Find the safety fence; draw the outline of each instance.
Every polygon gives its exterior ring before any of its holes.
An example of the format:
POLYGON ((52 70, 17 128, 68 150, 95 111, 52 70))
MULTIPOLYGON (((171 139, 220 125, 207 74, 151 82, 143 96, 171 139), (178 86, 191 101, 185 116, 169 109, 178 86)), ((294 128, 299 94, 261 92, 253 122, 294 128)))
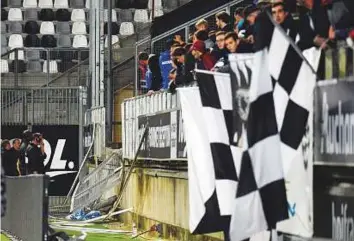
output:
POLYGON ((48 224, 48 193, 49 177, 42 175, 30 175, 32 176, 14 177, 5 177, 5 183, 6 189, 5 193, 6 201, 7 199, 5 216, 1 220, 1 229, 6 231, 20 240, 37 241, 47 240, 48 224))

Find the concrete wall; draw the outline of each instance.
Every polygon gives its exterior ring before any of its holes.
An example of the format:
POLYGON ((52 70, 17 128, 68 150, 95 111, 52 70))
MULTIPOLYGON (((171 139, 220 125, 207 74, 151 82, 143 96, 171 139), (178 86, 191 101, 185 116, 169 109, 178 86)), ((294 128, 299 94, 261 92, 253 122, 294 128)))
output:
POLYGON ((121 204, 122 208, 133 208, 133 213, 122 215, 122 218, 125 223, 130 223, 135 222, 138 228, 142 230, 147 230, 154 224, 159 223, 163 224, 163 236, 175 240, 186 240, 190 241, 199 240, 223 240, 223 235, 220 233, 214 234, 210 236, 192 235, 188 232, 189 222, 188 185, 187 172, 181 172, 146 169, 137 169, 131 176, 121 204))

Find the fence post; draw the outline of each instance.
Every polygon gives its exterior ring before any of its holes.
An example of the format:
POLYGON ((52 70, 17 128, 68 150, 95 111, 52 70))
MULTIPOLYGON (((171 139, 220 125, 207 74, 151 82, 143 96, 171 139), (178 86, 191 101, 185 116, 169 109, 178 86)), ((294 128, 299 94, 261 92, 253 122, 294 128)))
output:
POLYGON ((77 91, 78 91, 77 95, 79 99, 78 100, 78 109, 79 114, 78 118, 79 130, 79 165, 81 165, 81 163, 83 160, 83 151, 84 147, 83 138, 84 133, 83 128, 84 122, 83 113, 84 115, 83 109, 84 101, 83 101, 85 89, 81 86, 80 86, 77 91))
POLYGON ((32 104, 32 122, 30 123, 34 124, 35 123, 35 119, 34 118, 35 114, 33 113, 35 113, 34 102, 34 89, 31 90, 32 104))
POLYGON ((24 125, 27 125, 28 123, 28 114, 27 99, 27 90, 24 90, 22 100, 23 101, 22 106, 23 104, 22 111, 22 120, 24 125))
POLYGON ((19 63, 18 56, 18 49, 15 49, 15 67, 14 65, 15 69, 14 71, 15 73, 15 79, 14 83, 15 87, 18 87, 18 78, 19 70, 18 61, 19 63))
POLYGON ((50 57, 49 53, 50 53, 49 49, 46 50, 47 57, 46 62, 47 60, 47 70, 46 68, 47 74, 47 87, 49 87, 50 75, 50 57))
POLYGON ((81 55, 82 57, 81 53, 81 49, 79 49, 78 54, 78 63, 77 78, 78 81, 77 84, 79 87, 81 84, 81 77, 80 79, 81 75, 81 64, 80 66, 81 62, 81 55))
POLYGON ((134 96, 137 96, 138 94, 138 80, 140 83, 140 77, 138 73, 139 64, 138 61, 139 61, 137 55, 138 57, 138 46, 136 43, 135 48, 135 54, 134 58, 135 62, 135 73, 134 90, 134 96))

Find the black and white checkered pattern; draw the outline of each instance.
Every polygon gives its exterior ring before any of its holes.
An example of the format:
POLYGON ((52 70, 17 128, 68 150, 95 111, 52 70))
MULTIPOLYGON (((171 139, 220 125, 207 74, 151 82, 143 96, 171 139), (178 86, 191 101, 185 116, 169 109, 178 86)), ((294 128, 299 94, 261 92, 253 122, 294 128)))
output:
POLYGON ((313 74, 311 69, 298 54, 281 31, 275 26, 269 47, 254 54, 252 80, 249 94, 250 104, 247 127, 247 137, 242 158, 240 174, 234 212, 231 219, 230 232, 231 240, 242 240, 262 231, 276 228, 276 223, 288 218, 287 202, 284 175, 295 157, 305 131, 311 103, 311 96, 316 78, 313 74))

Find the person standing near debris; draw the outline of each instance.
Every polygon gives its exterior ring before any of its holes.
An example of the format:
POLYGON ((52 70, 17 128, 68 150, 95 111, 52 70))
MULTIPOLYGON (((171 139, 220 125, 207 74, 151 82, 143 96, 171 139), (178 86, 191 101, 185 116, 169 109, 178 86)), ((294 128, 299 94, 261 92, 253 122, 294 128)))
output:
POLYGON ((27 148, 27 152, 26 154, 28 158, 28 165, 27 163, 28 174, 45 174, 45 171, 44 162, 46 158, 46 154, 44 148, 43 136, 39 133, 34 134, 31 142, 27 148))

